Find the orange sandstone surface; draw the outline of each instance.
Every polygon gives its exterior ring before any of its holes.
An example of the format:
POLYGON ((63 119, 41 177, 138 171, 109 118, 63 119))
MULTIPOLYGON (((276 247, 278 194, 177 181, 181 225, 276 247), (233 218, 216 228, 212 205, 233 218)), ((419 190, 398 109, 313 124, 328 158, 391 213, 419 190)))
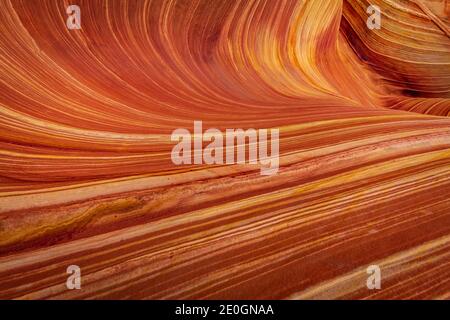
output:
POLYGON ((284 1, 260 0, 116 0, 110 1, 0 0, 0 299, 450 299, 450 9, 447 1, 329 0, 284 1), (203 121, 203 128, 279 128, 280 166, 277 174, 265 177, 254 164, 214 165, 173 165, 171 133, 179 127, 191 130, 195 120, 203 121), (368 290, 366 267, 376 264, 381 268, 382 290, 368 290), (71 3, 81 8, 81 30, 67 29, 67 8, 71 3), (68 265, 81 267, 82 289, 67 290, 68 265), (381 28, 370 30, 366 24, 370 3, 381 9, 381 28))

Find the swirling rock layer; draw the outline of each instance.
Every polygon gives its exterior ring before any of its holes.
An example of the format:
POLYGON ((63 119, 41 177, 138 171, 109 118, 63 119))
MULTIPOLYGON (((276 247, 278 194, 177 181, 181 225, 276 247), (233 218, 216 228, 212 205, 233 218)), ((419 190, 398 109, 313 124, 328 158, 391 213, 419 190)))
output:
POLYGON ((381 8, 381 29, 369 30, 366 25, 368 1, 311 0, 307 1, 188 1, 160 0, 74 1, 81 9, 81 30, 66 29, 66 1, 1 0, 0 32, 0 298, 36 299, 93 298, 191 299, 196 298, 403 298, 450 298, 450 118, 450 49, 448 9, 445 1, 370 1, 381 8), (202 120, 204 128, 280 128, 280 169, 277 175, 263 177, 254 165, 174 165, 171 161, 171 132, 179 127, 192 130, 193 120, 202 120), (366 266, 378 264, 382 272, 382 290, 369 290, 366 286, 366 266), (74 263, 82 269, 82 290, 66 289, 66 268, 74 263))

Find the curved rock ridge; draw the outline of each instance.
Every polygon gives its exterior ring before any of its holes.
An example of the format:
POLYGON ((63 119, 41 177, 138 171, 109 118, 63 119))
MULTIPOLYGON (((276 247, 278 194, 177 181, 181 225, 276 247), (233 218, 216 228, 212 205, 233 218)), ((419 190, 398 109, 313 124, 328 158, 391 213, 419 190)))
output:
POLYGON ((333 0, 277 1, 141 0, 77 0, 70 3, 81 8, 81 30, 66 27, 68 1, 0 0, 0 253, 0 299, 450 299, 450 6, 444 0, 333 0), (171 132, 182 127, 194 132, 194 121, 202 121, 204 128, 280 129, 278 174, 264 176, 255 164, 173 164, 171 132), (68 290, 66 268, 71 265, 81 267, 81 290, 68 290), (380 266, 382 286, 379 291, 367 288, 367 266, 380 266), (380 8, 380 29, 368 29, 369 5, 380 8))

